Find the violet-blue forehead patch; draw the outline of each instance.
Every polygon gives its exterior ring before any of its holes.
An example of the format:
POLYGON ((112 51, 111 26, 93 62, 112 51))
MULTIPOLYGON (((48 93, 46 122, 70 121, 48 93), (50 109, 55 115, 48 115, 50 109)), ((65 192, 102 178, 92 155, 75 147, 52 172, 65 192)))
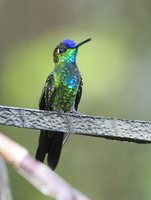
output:
POLYGON ((75 41, 68 39, 66 39, 61 42, 65 45, 66 45, 67 48, 75 48, 77 45, 75 41))

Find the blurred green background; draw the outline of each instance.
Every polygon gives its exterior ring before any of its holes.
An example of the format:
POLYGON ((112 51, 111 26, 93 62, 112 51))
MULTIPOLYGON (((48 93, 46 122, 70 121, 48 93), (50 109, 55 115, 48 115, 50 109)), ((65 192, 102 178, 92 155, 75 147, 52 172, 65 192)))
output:
MULTIPOLYGON (((151 120, 151 53, 151 1, 145 0, 138 1, 136 0, 92 0, 70 0, 72 1, 64 0, 47 0, 43 1, 37 0, 0 0, 0 104, 5 105, 32 108, 38 108, 39 97, 45 81, 48 75, 53 69, 52 54, 53 50, 62 39, 69 38, 79 42, 91 36, 93 40, 79 49, 77 61, 83 77, 84 84, 82 97, 79 111, 86 114, 133 119, 151 120)), ((86 194, 94 200, 125 200, 129 199, 138 200, 151 200, 151 158, 150 160, 151 149, 151 145, 140 145, 117 142, 106 140, 72 135, 64 147, 57 171, 60 175, 75 187, 86 194)), ((16 173, 12 167, 9 167, 9 171, 14 199, 17 200, 40 200, 49 199, 42 195, 16 173)), ((37 144, 38 136, 38 131, 27 130, 10 127, 1 127, 0 131, 4 132, 16 141, 29 149, 30 153, 34 156, 37 144)))

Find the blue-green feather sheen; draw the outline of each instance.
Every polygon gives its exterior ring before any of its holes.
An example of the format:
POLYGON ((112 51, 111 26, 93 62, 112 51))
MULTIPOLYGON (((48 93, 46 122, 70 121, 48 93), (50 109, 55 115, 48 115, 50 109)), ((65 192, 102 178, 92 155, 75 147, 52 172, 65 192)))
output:
POLYGON ((80 82, 80 74, 76 64, 76 61, 77 49, 67 49, 67 51, 60 55, 59 56, 59 61, 56 65, 54 70, 55 78, 55 83, 54 87, 56 88, 55 98, 54 96, 53 104, 54 110, 62 110, 65 112, 69 112, 71 109, 74 103, 78 89, 80 82))

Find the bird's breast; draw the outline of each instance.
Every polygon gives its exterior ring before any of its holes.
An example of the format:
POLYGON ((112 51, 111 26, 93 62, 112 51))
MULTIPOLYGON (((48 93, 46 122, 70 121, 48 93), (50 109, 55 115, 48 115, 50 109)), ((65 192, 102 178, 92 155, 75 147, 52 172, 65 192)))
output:
POLYGON ((55 95, 54 99, 53 100, 53 104, 54 110, 60 110, 60 109, 64 111, 65 112, 69 112, 71 109, 74 103, 77 93, 80 82, 80 78, 79 73, 78 71, 74 71, 74 73, 70 74, 68 73, 62 74, 58 77, 56 77, 55 95))
POLYGON ((79 78, 76 74, 74 75, 65 77, 63 81, 63 84, 64 86, 70 88, 68 89, 73 89, 73 90, 77 88, 79 85, 79 78))

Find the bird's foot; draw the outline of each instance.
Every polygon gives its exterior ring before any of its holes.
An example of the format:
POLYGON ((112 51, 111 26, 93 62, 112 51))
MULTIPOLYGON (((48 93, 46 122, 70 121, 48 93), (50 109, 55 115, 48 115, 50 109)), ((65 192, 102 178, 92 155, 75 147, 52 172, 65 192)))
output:
POLYGON ((74 106, 70 111, 71 114, 74 114, 81 115, 81 113, 75 110, 74 106))

